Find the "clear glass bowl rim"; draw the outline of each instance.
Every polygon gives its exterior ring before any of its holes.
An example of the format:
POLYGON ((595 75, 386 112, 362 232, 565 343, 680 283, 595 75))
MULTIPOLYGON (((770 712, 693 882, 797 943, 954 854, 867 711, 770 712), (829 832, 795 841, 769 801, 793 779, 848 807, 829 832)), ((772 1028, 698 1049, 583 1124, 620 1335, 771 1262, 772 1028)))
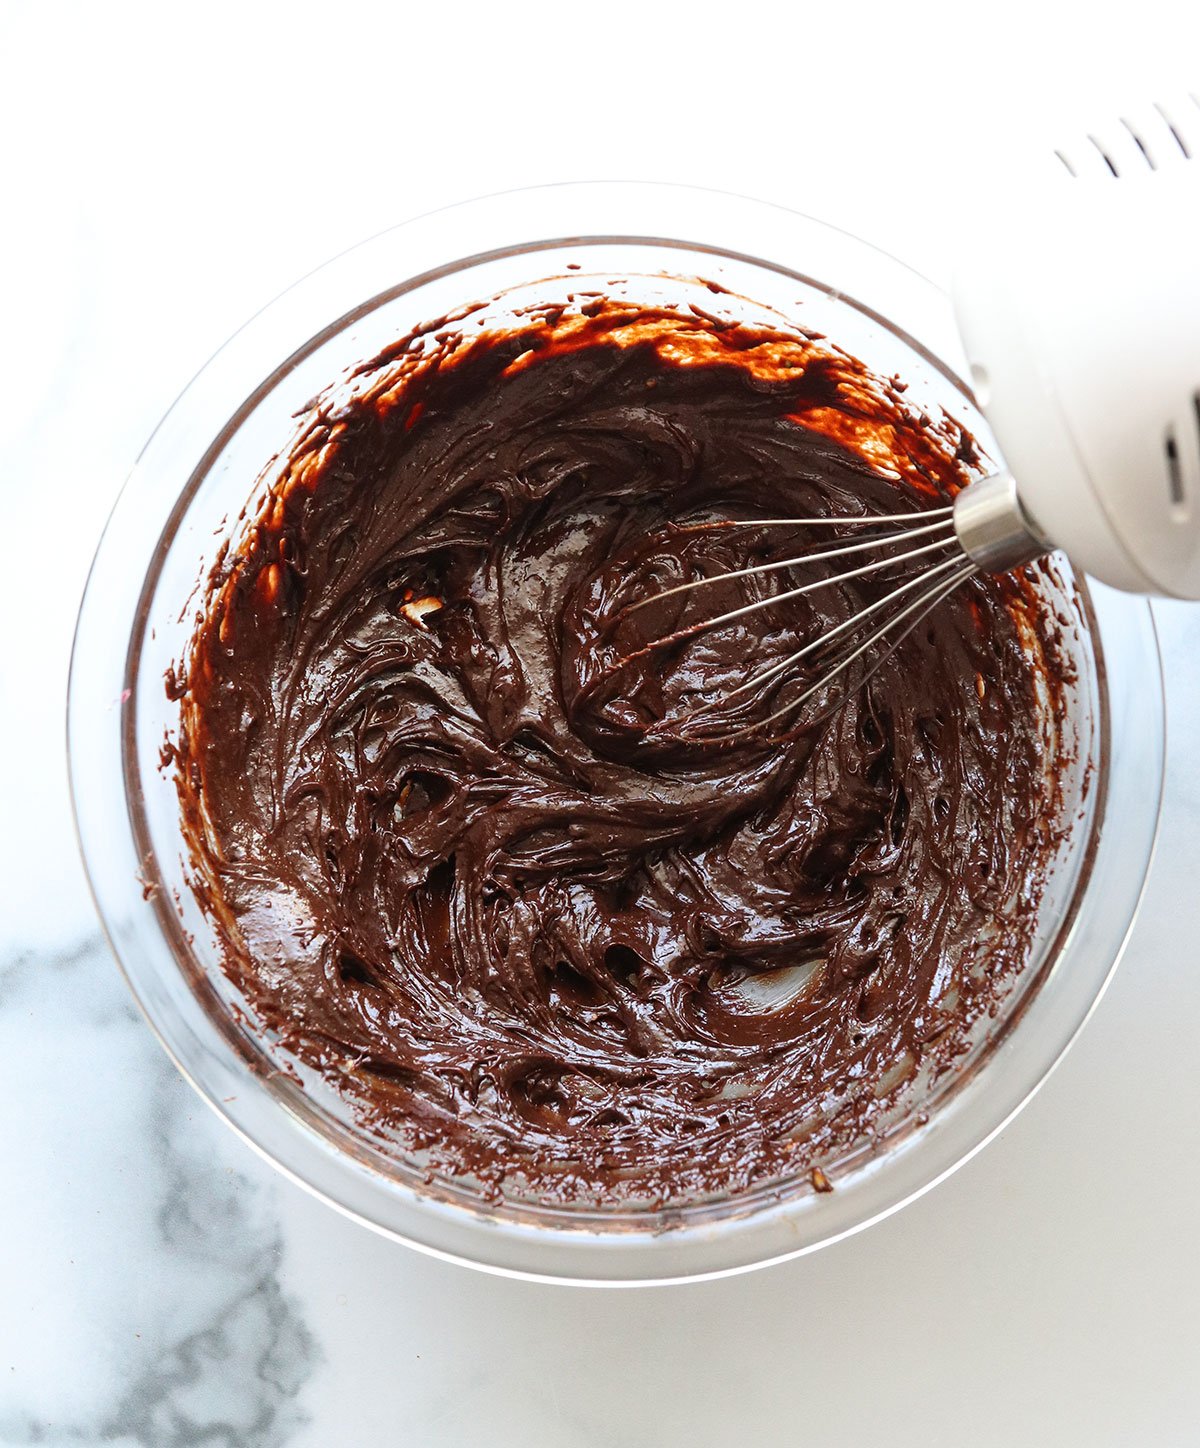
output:
MULTIPOLYGON (((156 459, 200 391, 233 360, 247 363, 215 391, 235 406, 287 364, 289 327, 296 347, 305 347, 331 325, 330 290, 354 296, 354 283, 382 263, 412 286, 430 273, 419 261, 440 255, 445 273, 466 268, 482 254, 531 251, 563 240, 665 238, 788 271, 767 258, 784 246, 811 262, 803 279, 821 278, 820 259, 837 268, 854 256, 867 277, 886 276, 889 296, 886 320, 968 395, 947 300, 928 279, 855 236, 800 213, 724 193, 651 183, 565 183, 484 197, 417 218, 361 243, 304 278, 258 313, 199 372, 153 433, 113 509, 100 542, 81 603, 68 691, 68 759, 77 831, 92 894, 118 964, 147 1020, 180 1071, 219 1116, 280 1171, 348 1215, 416 1248, 489 1270, 539 1279, 614 1284, 718 1276, 801 1254, 867 1226, 922 1194, 981 1149, 1031 1098, 1076 1037, 1112 976, 1140 904, 1157 836, 1165 754, 1165 701, 1157 641, 1150 605, 1102 591, 1101 597, 1137 638, 1153 687, 1141 689, 1140 787, 1128 804, 1139 807, 1125 892, 1106 902, 1110 923, 1069 1005, 1035 1048, 1019 1024, 956 1099, 954 1120, 941 1113, 906 1151, 906 1172, 889 1172, 887 1154, 860 1174, 872 1189, 822 1195, 819 1218, 788 1203, 714 1225, 654 1232, 604 1231, 582 1218, 576 1226, 550 1228, 472 1211, 402 1188, 332 1147, 284 1107, 230 1052, 204 1019, 177 1020, 154 987, 156 973, 180 968, 159 928, 148 928, 120 756, 128 645, 102 626, 113 614, 114 575, 120 575, 130 516, 153 495, 156 459), (763 259, 714 236, 768 237, 763 259), (930 312, 940 319, 935 350, 913 339, 930 335, 930 312), (987 1067, 1022 1058, 996 1082, 987 1067), (474 243, 466 256, 454 251, 460 234, 474 243), (114 778, 123 798, 111 798, 114 778)), ((169 537, 178 501, 153 498, 169 537)), ((125 605, 140 592, 141 572, 116 590, 125 605)), ((359 303, 378 294, 368 281, 357 294, 359 303)))

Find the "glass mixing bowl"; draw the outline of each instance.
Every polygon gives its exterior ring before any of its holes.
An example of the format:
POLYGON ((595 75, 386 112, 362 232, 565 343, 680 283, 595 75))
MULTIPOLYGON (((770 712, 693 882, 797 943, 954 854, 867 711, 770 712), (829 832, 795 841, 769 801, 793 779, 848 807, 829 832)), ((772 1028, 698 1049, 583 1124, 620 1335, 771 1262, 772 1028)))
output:
POLYGON ((1039 913, 1035 953, 998 1014, 982 1022, 960 1068, 936 1081, 916 1080, 876 1135, 823 1165, 836 1189, 816 1193, 807 1174, 749 1192, 652 1209, 614 1200, 610 1209, 575 1210, 519 1200, 489 1205, 464 1182, 426 1181, 420 1163, 388 1150, 357 1124, 347 1102, 255 1032, 222 973, 210 931, 188 888, 175 787, 158 760, 164 736, 178 721, 162 680, 189 638, 196 585, 296 432, 296 415, 310 398, 416 325, 480 299, 495 298, 482 315, 503 318, 514 306, 596 286, 641 300, 698 301, 752 317, 766 308, 829 337, 883 376, 901 375, 915 406, 953 413, 999 456, 967 385, 947 297, 912 270, 848 234, 791 212, 732 196, 654 185, 588 184, 545 188, 472 201, 387 231, 319 269, 261 312, 197 376, 151 437, 114 509, 91 571, 78 623, 69 693, 69 764, 80 842, 100 915, 135 998, 177 1066, 218 1113, 280 1170, 343 1211, 399 1241, 478 1266, 527 1276, 604 1283, 671 1280, 726 1273, 805 1252, 875 1222, 946 1176, 998 1132, 1045 1079, 1092 1011, 1112 973, 1136 912, 1155 840, 1162 784, 1165 730, 1161 671, 1149 605, 1074 578, 1059 559, 1042 585, 1048 604, 1067 619, 1077 676, 1066 718, 1046 721, 1047 757, 1062 787, 1064 839, 1039 913), (696 277, 728 287, 717 299, 696 277))

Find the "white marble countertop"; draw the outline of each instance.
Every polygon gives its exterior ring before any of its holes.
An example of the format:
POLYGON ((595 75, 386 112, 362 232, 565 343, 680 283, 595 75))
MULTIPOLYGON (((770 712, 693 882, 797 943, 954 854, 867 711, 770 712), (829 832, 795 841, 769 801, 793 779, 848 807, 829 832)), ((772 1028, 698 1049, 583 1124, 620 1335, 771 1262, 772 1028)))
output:
MULTIPOLYGON (((0 380, 5 442, 0 489, 7 544, 0 590, 0 1446, 350 1448, 359 1445, 621 1448, 761 1444, 1193 1444, 1200 1440, 1199 1196, 1200 922, 1200 608, 1160 610, 1172 730, 1163 835, 1143 912, 1114 985, 1067 1062, 1003 1137, 940 1188, 874 1229, 801 1261, 719 1283, 607 1293, 505 1281, 419 1256, 355 1226, 277 1176, 216 1121, 178 1078, 137 1015, 96 927, 75 851, 64 780, 62 713, 69 637, 84 575, 103 519, 144 437, 192 372, 244 317, 299 273, 375 229, 435 204, 499 187, 571 175, 665 176, 760 194, 833 217, 937 273, 946 257, 945 184, 978 138, 982 113, 1013 96, 1062 95, 1060 58, 1072 55, 1076 82, 1115 54, 1052 5, 1010 7, 964 35, 961 9, 855 15, 852 58, 842 17, 766 7, 686 32, 650 7, 607 6, 603 24, 555 7, 494 8, 467 21, 459 7, 261 8, 220 4, 186 12, 124 3, 102 7, 8 7, 0 11, 6 222, 0 238, 0 380), (642 51, 662 58, 663 83, 621 92, 619 34, 636 20, 642 51), (556 87, 562 87, 566 124, 546 124, 556 87), (852 101, 828 146, 833 100, 852 101), (973 63, 946 76, 936 69, 966 52, 973 63)), ((1140 36, 1107 38, 1146 71, 1156 10, 1140 7, 1140 36)))

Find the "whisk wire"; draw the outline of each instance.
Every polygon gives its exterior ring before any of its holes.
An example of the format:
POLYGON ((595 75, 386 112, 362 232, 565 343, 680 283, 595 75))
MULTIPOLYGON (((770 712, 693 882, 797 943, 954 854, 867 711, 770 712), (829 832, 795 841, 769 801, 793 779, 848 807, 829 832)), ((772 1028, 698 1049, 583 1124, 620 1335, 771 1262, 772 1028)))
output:
POLYGON ((785 658, 751 676, 747 681, 730 691, 728 697, 734 697, 761 686, 777 675, 815 652, 920 585, 958 566, 961 560, 952 557, 938 564, 926 574, 915 577, 902 584, 785 658))
MULTIPOLYGON (((831 683, 865 653, 876 645, 907 619, 912 620, 874 663, 865 677, 859 681, 859 688, 890 658, 933 608, 979 570, 974 563, 968 561, 949 578, 937 581, 824 674, 800 695, 763 719, 724 733, 700 735, 696 742, 715 744, 726 744, 759 730, 795 712, 810 698, 831 683)), ((845 700, 839 699, 829 712, 845 700)), ((700 710, 693 717, 709 711, 700 710)), ((828 635, 817 642, 824 642, 828 635)))
MULTIPOLYGON (((766 562, 689 581, 666 589, 627 605, 626 614, 631 614, 653 602, 695 590, 715 583, 757 575, 799 566, 820 558, 829 559, 858 554, 879 546, 900 544, 937 532, 944 534, 938 546, 954 543, 953 520, 946 518, 927 525, 909 529, 890 536, 876 537, 843 546, 812 551, 807 554, 782 560, 766 562)), ((882 567, 885 563, 899 561, 894 555, 874 566, 882 567)), ((787 598, 795 595, 780 595, 787 598)), ((902 558, 912 555, 898 555, 902 558)))
POLYGON ((829 527, 872 526, 884 523, 911 522, 916 518, 929 519, 952 516, 954 505, 947 505, 939 508, 924 509, 918 514, 911 513, 805 518, 741 519, 722 519, 693 524, 676 525, 676 532, 683 533, 724 530, 747 527, 758 528, 778 526, 829 527))
MULTIPOLYGON (((618 661, 617 668, 656 650, 676 644, 707 630, 720 626, 772 606, 785 603, 823 588, 838 585, 879 571, 890 566, 910 561, 946 547, 953 539, 942 539, 820 579, 728 611, 710 619, 704 620, 658 639, 618 661)), ((629 607, 639 607, 645 600, 629 607)), ((655 598, 667 596, 659 593, 655 598)))

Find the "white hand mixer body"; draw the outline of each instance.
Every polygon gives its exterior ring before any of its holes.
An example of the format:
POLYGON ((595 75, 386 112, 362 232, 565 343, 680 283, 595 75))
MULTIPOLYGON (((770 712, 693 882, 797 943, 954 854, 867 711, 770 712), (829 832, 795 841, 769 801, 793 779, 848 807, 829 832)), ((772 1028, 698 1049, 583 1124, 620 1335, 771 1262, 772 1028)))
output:
POLYGON ((1200 600, 1200 92, 1175 103, 1134 112, 1021 170, 985 225, 973 227, 956 273, 952 299, 979 401, 1008 469, 973 481, 946 506, 894 515, 708 522, 700 528, 777 527, 813 531, 814 547, 807 553, 690 581, 630 604, 628 611, 729 578, 818 566, 814 580, 680 629, 639 649, 639 656, 813 591, 868 577, 887 579, 898 564, 917 571, 788 657, 753 670, 719 705, 704 704, 672 725, 672 732, 715 745, 793 718, 804 702, 839 682, 829 713, 882 663, 939 603, 980 571, 1001 573, 1061 548, 1076 568, 1125 591, 1200 600), (809 682, 756 722, 736 724, 723 706, 787 684, 806 661, 809 682))
POLYGON ((958 498, 954 517, 960 544, 981 567, 999 571, 1055 546, 1067 552, 1076 567, 1121 590, 1200 600, 1200 92, 1120 118, 1056 153, 1047 151, 1042 173, 1025 177, 985 227, 977 228, 957 270, 952 298, 979 400, 1010 472, 972 485, 958 498))

